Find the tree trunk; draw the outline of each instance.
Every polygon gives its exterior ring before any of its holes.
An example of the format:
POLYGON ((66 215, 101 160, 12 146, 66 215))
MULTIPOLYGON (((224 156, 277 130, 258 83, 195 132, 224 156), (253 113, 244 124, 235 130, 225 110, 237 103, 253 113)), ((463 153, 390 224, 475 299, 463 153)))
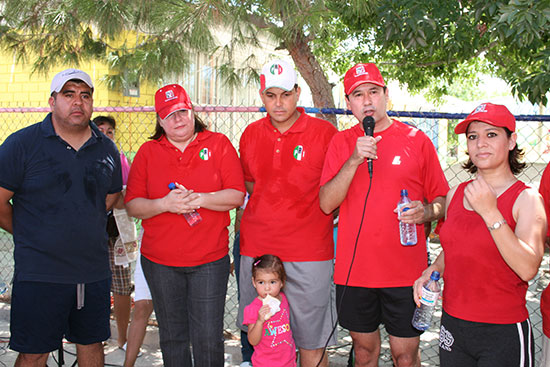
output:
MULTIPOLYGON (((310 88, 315 108, 335 108, 334 99, 332 93, 333 86, 329 83, 321 67, 312 52, 303 34, 297 34, 292 41, 285 42, 285 45, 291 56, 300 74, 304 79, 310 88)), ((317 114, 317 116, 331 122, 337 128, 337 120, 335 114, 317 114)))

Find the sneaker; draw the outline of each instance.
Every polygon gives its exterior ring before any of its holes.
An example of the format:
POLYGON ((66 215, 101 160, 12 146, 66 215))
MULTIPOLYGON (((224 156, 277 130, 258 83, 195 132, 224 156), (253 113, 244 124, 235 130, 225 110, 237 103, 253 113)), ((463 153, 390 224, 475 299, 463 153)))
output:
POLYGON ((252 366, 251 362, 247 361, 243 362, 240 365, 240 367, 252 367, 252 366))
MULTIPOLYGON (((126 352, 127 344, 126 342, 122 347, 119 347, 119 349, 124 350, 122 351, 126 352)), ((141 357, 143 354, 141 350, 141 347, 138 353, 137 358, 141 357)))

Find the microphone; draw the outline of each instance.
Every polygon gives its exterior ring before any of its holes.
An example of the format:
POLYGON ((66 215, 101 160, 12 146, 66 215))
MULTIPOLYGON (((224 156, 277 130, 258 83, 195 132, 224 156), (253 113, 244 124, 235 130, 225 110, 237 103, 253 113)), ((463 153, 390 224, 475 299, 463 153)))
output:
MULTIPOLYGON (((365 136, 373 136, 373 132, 375 125, 375 121, 373 117, 371 116, 366 116, 363 120, 362 122, 365 133, 365 136)), ((369 175, 372 179, 373 168, 373 164, 372 159, 368 158, 368 169, 369 175)))

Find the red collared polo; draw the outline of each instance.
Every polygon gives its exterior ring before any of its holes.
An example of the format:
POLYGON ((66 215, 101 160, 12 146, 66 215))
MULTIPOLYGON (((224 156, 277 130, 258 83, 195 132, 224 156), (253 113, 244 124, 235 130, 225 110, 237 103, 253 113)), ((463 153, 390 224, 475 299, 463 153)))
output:
MULTIPOLYGON (((422 131, 393 119, 392 125, 383 131, 373 135, 383 137, 377 144, 377 159, 373 160, 373 177, 356 251, 355 248, 365 201, 369 187, 368 165, 364 161, 357 169, 340 208, 334 280, 336 284, 372 288, 410 286, 427 266, 426 244, 424 234, 423 225, 417 225, 418 243, 414 246, 401 246, 397 214, 393 212, 400 197, 400 190, 407 189, 411 200, 420 200, 427 199, 430 203, 437 197, 446 195, 448 186, 435 149, 430 139, 422 131), (350 274, 350 269, 354 252, 353 266, 350 274)), ((328 150, 321 180, 322 186, 336 176, 355 149, 357 138, 365 134, 358 123, 353 127, 338 133, 332 140, 328 150)))
MULTIPOLYGON (((161 139, 148 141, 141 146, 135 158, 130 171, 125 202, 138 198, 156 199, 166 196, 169 191, 168 185, 172 182, 177 182, 196 192, 212 192, 224 189, 234 189, 245 192, 242 171, 235 149, 223 134, 203 130, 182 152, 163 137, 161 139)), ((190 227, 183 216, 167 212, 142 221, 144 232, 141 248, 141 253, 150 260, 160 264, 171 266, 195 266, 217 260, 228 254, 228 226, 230 222, 229 211, 222 212, 201 208, 197 210, 204 220, 196 226, 190 227)))
POLYGON ((333 258, 332 215, 325 215, 321 210, 319 204, 319 182, 326 152, 331 138, 337 131, 335 127, 327 121, 308 116, 302 107, 297 109, 302 114, 289 130, 281 134, 272 124, 268 116, 249 125, 241 137, 240 144, 241 161, 246 181, 254 183, 254 188, 242 218, 240 243, 242 255, 253 257, 265 254, 275 254, 285 261, 325 261, 333 258))

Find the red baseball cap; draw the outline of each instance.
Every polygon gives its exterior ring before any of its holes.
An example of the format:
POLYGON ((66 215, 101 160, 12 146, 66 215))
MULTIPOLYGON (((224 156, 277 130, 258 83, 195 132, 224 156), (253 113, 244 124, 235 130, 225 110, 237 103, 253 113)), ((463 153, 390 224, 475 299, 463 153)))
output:
POLYGON ((514 115, 503 105, 488 103, 483 103, 476 107, 467 117, 456 126, 454 130, 456 134, 465 133, 470 123, 476 121, 484 122, 497 127, 504 127, 513 132, 515 131, 516 123, 514 115))
POLYGON ((166 118, 171 114, 179 110, 192 110, 192 103, 187 93, 183 87, 177 84, 170 84, 158 89, 155 95, 155 111, 163 121, 166 118))
POLYGON ((361 63, 354 66, 346 72, 344 79, 344 86, 345 94, 348 95, 358 86, 365 83, 371 83, 385 88, 385 83, 381 74, 377 66, 373 63, 361 63))

